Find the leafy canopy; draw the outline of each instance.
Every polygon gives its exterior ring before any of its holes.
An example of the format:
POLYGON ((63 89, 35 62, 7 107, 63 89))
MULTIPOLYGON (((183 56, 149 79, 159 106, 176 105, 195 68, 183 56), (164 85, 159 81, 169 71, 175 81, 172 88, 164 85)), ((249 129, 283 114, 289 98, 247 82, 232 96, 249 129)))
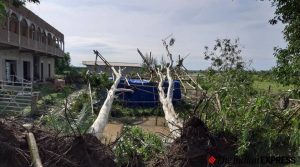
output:
POLYGON ((66 70, 67 71, 70 71, 71 68, 70 65, 71 60, 70 55, 69 53, 65 53, 63 58, 56 59, 55 66, 56 74, 64 74, 66 70))
MULTIPOLYGON (((27 2, 31 3, 35 3, 39 4, 40 2, 40 0, 13 0, 9 2, 13 3, 11 4, 17 7, 25 5, 27 2)), ((10 1, 7 0, 0 0, 0 22, 1 24, 2 19, 6 17, 6 5, 4 4, 8 4, 6 3, 10 1)))
POLYGON ((228 39, 217 39, 214 47, 212 51, 209 51, 209 47, 207 45, 205 48, 204 57, 205 55, 205 60, 210 60, 212 63, 212 68, 217 70, 220 71, 224 71, 232 69, 243 69, 245 64, 242 59, 241 55, 241 50, 239 47, 239 39, 235 39, 233 43, 232 40, 228 39))
POLYGON ((274 70, 277 76, 278 81, 286 85, 300 85, 300 0, 269 0, 273 3, 271 4, 276 7, 275 14, 274 18, 270 20, 270 24, 274 25, 279 22, 284 23, 285 27, 283 31, 284 38, 287 42, 287 48, 275 48, 275 52, 274 54, 277 59, 277 65, 274 70))

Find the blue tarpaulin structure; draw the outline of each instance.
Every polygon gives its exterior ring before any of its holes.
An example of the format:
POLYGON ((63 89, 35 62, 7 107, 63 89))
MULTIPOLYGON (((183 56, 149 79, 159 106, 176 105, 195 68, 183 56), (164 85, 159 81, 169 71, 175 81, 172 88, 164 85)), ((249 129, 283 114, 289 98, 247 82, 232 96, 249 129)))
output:
MULTIPOLYGON (((128 82, 131 85, 129 86, 125 80, 121 80, 121 81, 118 86, 118 88, 128 88, 134 90, 134 93, 128 92, 124 92, 120 94, 118 100, 128 107, 155 107, 160 103, 158 94, 157 83, 146 80, 133 79, 129 79, 128 82)), ((173 103, 175 103, 180 100, 181 100, 181 96, 180 83, 178 80, 174 80, 173 103)), ((169 82, 165 81, 163 86, 166 93, 168 87, 168 83, 169 82)))

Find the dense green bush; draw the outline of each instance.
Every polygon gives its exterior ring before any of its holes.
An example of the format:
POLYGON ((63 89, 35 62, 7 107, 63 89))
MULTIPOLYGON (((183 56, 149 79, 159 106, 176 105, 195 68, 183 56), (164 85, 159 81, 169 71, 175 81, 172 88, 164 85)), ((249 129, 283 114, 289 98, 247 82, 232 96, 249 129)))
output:
POLYGON ((221 110, 219 111, 214 107, 216 104, 214 98, 207 104, 203 104, 199 111, 202 118, 205 118, 206 122, 210 128, 217 133, 220 132, 229 132, 233 134, 237 137, 237 142, 238 148, 235 153, 240 156, 249 156, 256 157, 270 155, 292 155, 297 156, 300 144, 299 139, 300 132, 299 125, 300 114, 293 114, 297 111, 291 108, 283 110, 279 109, 278 104, 279 97, 266 93, 259 93, 254 91, 251 85, 251 81, 243 71, 237 72, 227 71, 226 73, 222 71, 222 75, 216 72, 207 75, 207 80, 203 79, 208 83, 206 88, 212 92, 209 94, 213 95, 214 90, 218 90, 219 96, 221 103, 221 110))
POLYGON ((110 78, 108 76, 106 73, 98 73, 90 72, 85 74, 85 80, 90 82, 92 88, 99 89, 110 89, 111 85, 112 85, 112 81, 108 79, 110 78))
POLYGON ((85 70, 81 68, 71 67, 70 68, 68 71, 64 71, 65 79, 66 84, 76 84, 74 85, 79 86, 83 84, 86 84, 85 79, 84 81, 85 70))
POLYGON ((124 126, 124 131, 123 135, 118 143, 114 148, 113 150, 115 154, 117 160, 117 164, 120 166, 144 166, 146 162, 150 160, 160 153, 163 153, 164 147, 162 140, 157 136, 153 134, 149 133, 143 132, 141 128, 135 126, 131 127, 127 126, 125 128, 124 126))
POLYGON ((208 101, 199 107, 200 118, 203 118, 210 129, 216 133, 228 132, 237 138, 236 142, 237 146, 236 154, 240 156, 247 156, 254 157, 275 155, 273 156, 283 155, 298 156, 300 143, 299 140, 300 133, 299 129, 300 125, 299 121, 300 115, 298 110, 290 107, 283 110, 278 107, 278 97, 265 92, 258 92, 253 89, 253 79, 249 73, 243 67, 239 67, 236 63, 240 62, 241 58, 238 59, 240 61, 233 61, 223 64, 224 59, 237 59, 240 52, 236 52, 232 55, 229 51, 237 47, 230 44, 227 39, 224 47, 222 43, 218 42, 213 51, 208 55, 212 62, 212 67, 205 73, 198 77, 198 82, 207 90, 212 98, 208 101), (219 98, 221 105, 221 109, 217 108, 215 93, 218 92, 219 98), (224 50, 220 52, 216 52, 220 46, 224 50))

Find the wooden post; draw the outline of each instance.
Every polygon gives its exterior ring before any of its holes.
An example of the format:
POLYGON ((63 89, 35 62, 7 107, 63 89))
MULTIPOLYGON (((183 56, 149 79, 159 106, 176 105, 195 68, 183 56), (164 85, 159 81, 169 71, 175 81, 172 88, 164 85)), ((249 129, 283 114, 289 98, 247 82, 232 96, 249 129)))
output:
POLYGON ((32 92, 32 96, 31 109, 31 114, 33 115, 37 114, 37 104, 39 92, 32 92))

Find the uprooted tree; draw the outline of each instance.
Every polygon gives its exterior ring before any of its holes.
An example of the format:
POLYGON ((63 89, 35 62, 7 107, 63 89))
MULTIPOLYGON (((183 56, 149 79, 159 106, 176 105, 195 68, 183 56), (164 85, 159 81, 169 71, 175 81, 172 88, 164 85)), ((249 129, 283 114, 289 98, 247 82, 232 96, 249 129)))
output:
MULTIPOLYGON (((178 75, 178 71, 182 66, 183 59, 178 58, 180 59, 174 67, 174 63, 173 56, 169 49, 170 46, 173 46, 175 39, 171 38, 168 44, 165 39, 164 41, 163 39, 163 45, 167 53, 167 56, 170 62, 161 64, 161 66, 157 68, 151 64, 146 57, 142 53, 138 48, 137 50, 138 52, 142 58, 148 69, 150 73, 155 75, 158 79, 158 93, 160 102, 162 106, 169 129, 173 138, 181 137, 181 133, 180 129, 182 129, 183 125, 183 121, 178 115, 175 111, 173 104, 173 97, 174 81, 173 79, 175 74, 180 80, 180 76, 178 75), (168 84, 167 90, 166 92, 163 86, 166 79, 168 84)), ((202 89, 200 85, 195 85, 201 89, 202 89)), ((192 78, 191 80, 196 83, 192 78)))
MULTIPOLYGON (((93 134, 95 136, 100 140, 101 137, 108 120, 113 102, 115 97, 115 93, 118 92, 133 92, 133 90, 129 89, 117 88, 119 83, 120 83, 122 76, 122 70, 120 67, 118 71, 117 71, 114 66, 111 66, 98 51, 95 50, 94 52, 96 55, 96 56, 100 57, 108 67, 110 67, 113 72, 114 76, 114 82, 107 94, 107 96, 102 106, 96 119, 89 129, 89 133, 93 134)), ((96 64, 97 62, 97 57, 95 62, 96 64)))

